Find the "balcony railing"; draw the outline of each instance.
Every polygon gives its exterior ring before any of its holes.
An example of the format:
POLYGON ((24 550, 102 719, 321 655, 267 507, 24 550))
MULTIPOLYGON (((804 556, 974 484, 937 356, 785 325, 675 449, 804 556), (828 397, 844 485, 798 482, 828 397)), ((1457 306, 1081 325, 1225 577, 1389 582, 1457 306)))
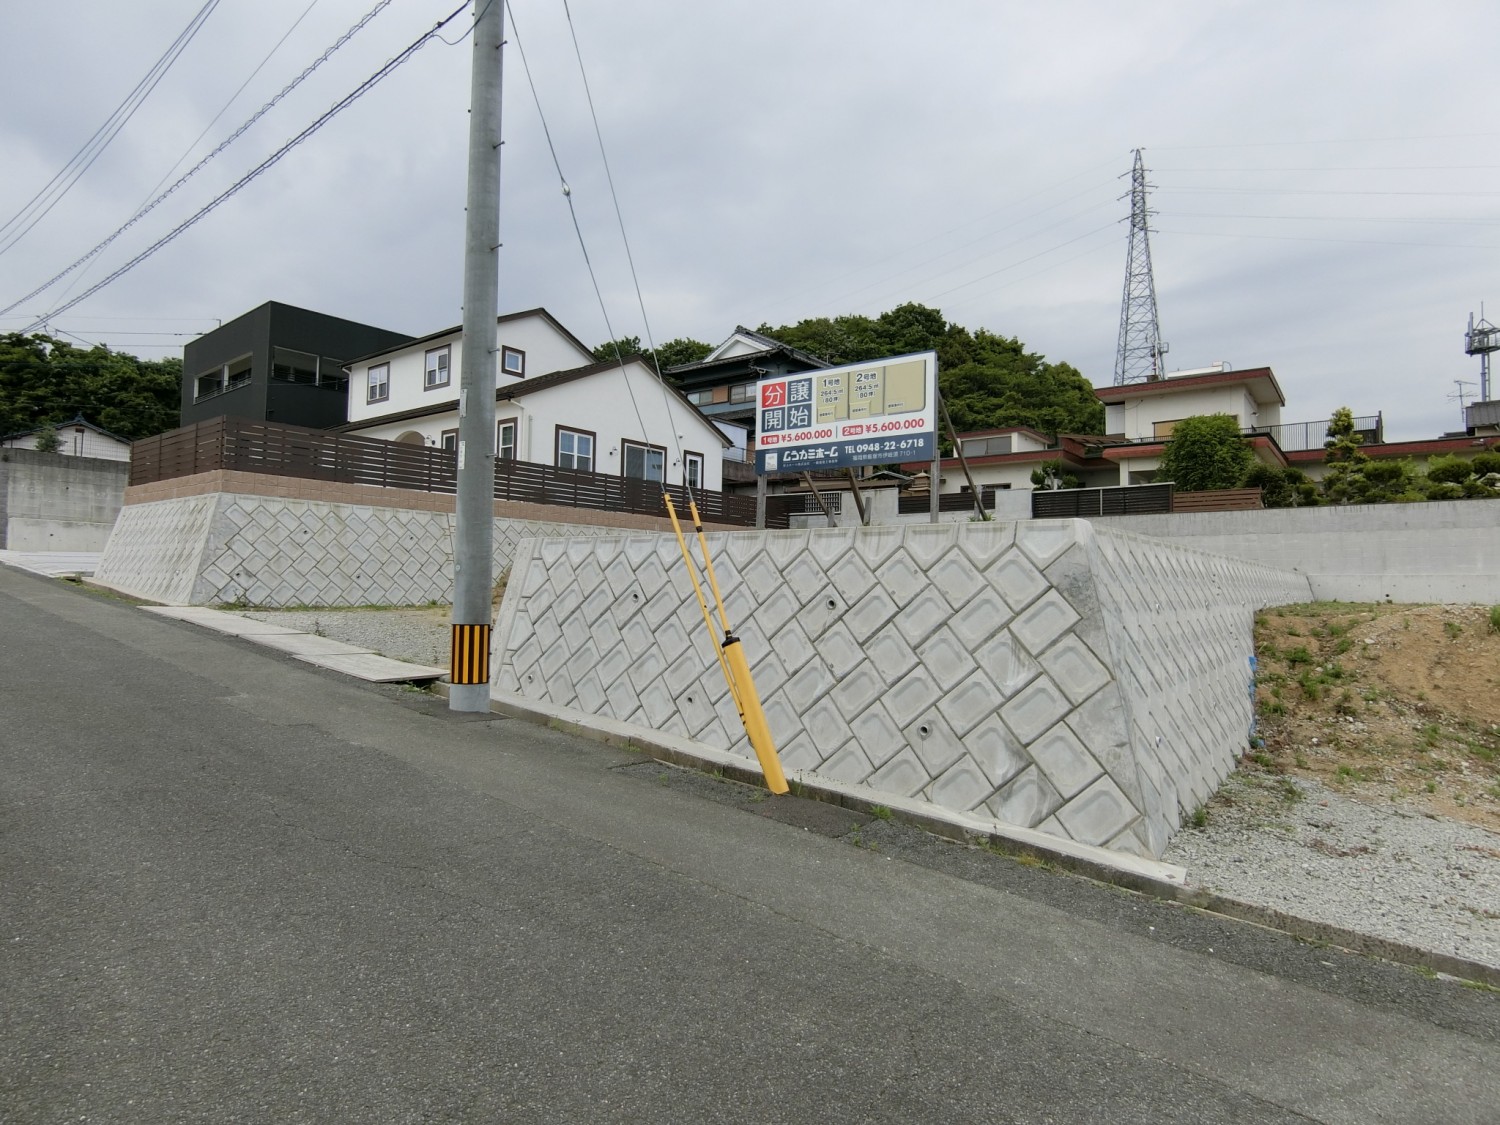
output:
MULTIPOLYGON (((1283 452, 1305 451, 1323 448, 1328 438, 1328 429, 1331 419, 1318 421, 1286 424, 1265 427, 1244 428, 1242 432, 1248 435, 1265 434, 1271 436, 1283 452)), ((1363 445, 1383 443, 1383 415, 1354 417, 1354 428, 1363 445)))

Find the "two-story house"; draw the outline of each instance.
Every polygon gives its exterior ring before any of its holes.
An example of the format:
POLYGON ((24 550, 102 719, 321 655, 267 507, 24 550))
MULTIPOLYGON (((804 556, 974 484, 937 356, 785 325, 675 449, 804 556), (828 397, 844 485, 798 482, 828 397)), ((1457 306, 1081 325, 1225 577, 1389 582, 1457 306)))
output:
MULTIPOLYGON (((733 443, 679 391, 663 381, 638 357, 598 362, 584 344, 543 308, 499 316, 495 374, 496 421, 495 452, 499 458, 721 491, 723 449, 733 443)), ((463 345, 461 326, 455 326, 358 359, 348 365, 348 422, 337 431, 430 447, 457 448, 459 376, 463 345)))

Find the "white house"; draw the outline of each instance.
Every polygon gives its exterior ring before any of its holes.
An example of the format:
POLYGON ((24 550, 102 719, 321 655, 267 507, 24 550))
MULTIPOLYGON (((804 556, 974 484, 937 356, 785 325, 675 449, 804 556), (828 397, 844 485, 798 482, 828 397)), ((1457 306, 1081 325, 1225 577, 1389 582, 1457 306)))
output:
MULTIPOLYGON (((130 461, 131 442, 86 421, 80 415, 70 421, 55 425, 56 436, 59 442, 56 452, 64 455, 122 461, 130 461)), ((35 449, 40 428, 9 435, 0 440, 0 448, 14 448, 35 449)))
MULTIPOLYGON (((722 452, 734 443, 675 388, 661 381, 650 366, 638 358, 596 362, 589 350, 543 309, 499 317, 499 353, 496 364, 496 455, 501 458, 722 491, 722 452)), ((426 446, 457 448, 459 366, 462 348, 461 329, 456 327, 350 363, 350 421, 338 431, 426 446)))

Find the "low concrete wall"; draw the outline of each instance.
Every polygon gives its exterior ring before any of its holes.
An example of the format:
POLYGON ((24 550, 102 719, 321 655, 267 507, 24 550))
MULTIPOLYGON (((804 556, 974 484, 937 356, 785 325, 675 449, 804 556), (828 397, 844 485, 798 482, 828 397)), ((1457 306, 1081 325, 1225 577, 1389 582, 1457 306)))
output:
MULTIPOLYGON (((97 583, 136 596, 175 605, 209 605, 240 602, 268 606, 449 603, 453 594, 452 541, 455 517, 450 512, 214 492, 124 506, 94 576, 97 583)), ((616 532, 617 528, 497 518, 494 523, 494 562, 497 574, 509 565, 517 542, 532 536, 593 536, 616 532)))
POLYGON ((1359 505, 1212 513, 1186 513, 1095 518, 1093 524, 1306 573, 1315 598, 1331 600, 1500 604, 1500 500, 1471 500, 1403 504, 1359 505))
MULTIPOLYGON (((1307 579, 1270 568, 1067 520, 711 534, 717 576, 746 651, 786 767, 850 784, 1141 856, 1158 857, 1183 816, 1208 798, 1246 744, 1251 716, 1248 667, 1254 609, 1308 599, 1307 579)), ((532 540, 518 545, 512 577, 496 623, 493 690, 681 736, 752 759, 674 539, 652 535, 614 535, 584 541, 532 540)))
POLYGON ((103 550, 123 500, 129 465, 117 460, 79 457, 24 449, 8 449, 0 453, 0 548, 24 552, 93 552, 103 550))

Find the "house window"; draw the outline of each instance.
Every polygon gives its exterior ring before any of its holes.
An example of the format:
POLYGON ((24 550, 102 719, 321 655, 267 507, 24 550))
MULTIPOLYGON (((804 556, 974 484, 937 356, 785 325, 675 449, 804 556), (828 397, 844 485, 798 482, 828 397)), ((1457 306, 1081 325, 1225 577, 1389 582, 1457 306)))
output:
POLYGON ((701 453, 685 452, 683 456, 684 464, 684 482, 689 488, 699 489, 703 488, 704 474, 704 458, 701 453))
POLYGON ((523 378, 525 374, 525 354, 522 350, 502 345, 501 352, 501 369, 504 373, 523 378))
POLYGON ((1153 423, 1153 437, 1160 439, 1170 438, 1177 423, 1182 420, 1178 419, 1153 423))
POLYGON ((640 444, 626 440, 622 443, 623 451, 622 475, 629 478, 659 482, 664 481, 665 451, 663 447, 640 444))
POLYGON ((1012 435, 998 435, 989 437, 965 439, 962 444, 963 453, 967 457, 976 457, 1012 453, 1012 435))
POLYGON ((425 353, 424 389, 432 389, 449 386, 450 380, 450 346, 445 346, 440 348, 430 350, 425 353))
POLYGON ((458 446, 458 439, 459 431, 456 429, 443 430, 440 437, 440 444, 442 449, 452 451, 456 451, 458 446))
POLYGON ((368 368, 367 379, 367 403, 374 403, 388 400, 389 394, 389 363, 382 363, 368 368))
POLYGON ((516 456, 516 435, 517 429, 515 420, 502 420, 497 423, 497 458, 504 460, 514 460, 516 456))
POLYGON ((559 426, 556 432, 556 463, 557 467, 587 471, 593 471, 595 437, 592 433, 567 429, 559 426))
POLYGON ((687 400, 696 406, 701 406, 711 404, 713 400, 713 391, 710 387, 709 389, 689 391, 684 394, 687 400))
POLYGON ((729 401, 734 404, 754 401, 756 384, 752 382, 734 385, 730 388, 729 401))

